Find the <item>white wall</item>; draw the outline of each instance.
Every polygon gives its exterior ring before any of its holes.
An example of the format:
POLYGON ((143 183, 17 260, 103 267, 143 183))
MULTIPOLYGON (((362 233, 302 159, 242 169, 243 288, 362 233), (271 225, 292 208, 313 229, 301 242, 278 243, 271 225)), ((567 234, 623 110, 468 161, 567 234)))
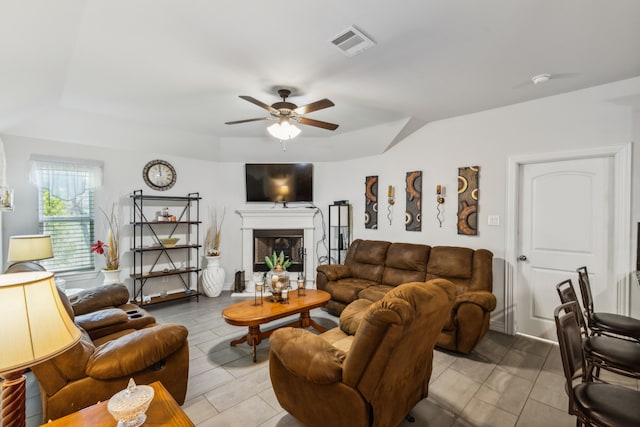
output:
MULTIPOLYGON (((144 184, 142 176, 143 167, 148 161, 158 158, 164 159, 173 164, 177 172, 177 181, 174 187, 166 193, 173 195, 185 195, 191 192, 199 192, 203 199, 200 206, 201 219, 205 220, 208 211, 216 206, 223 207, 229 200, 222 195, 235 193, 226 191, 218 178, 220 166, 209 162, 149 152, 141 152, 99 148, 88 145, 72 144, 7 135, 3 135, 7 160, 7 183, 15 189, 15 212, 3 214, 2 237, 5 248, 8 243, 9 236, 21 234, 36 234, 38 229, 37 193, 36 187, 29 183, 29 159, 32 154, 39 154, 74 158, 99 160, 104 162, 103 186, 99 188, 96 194, 97 206, 109 211, 112 203, 116 201, 120 203, 121 235, 121 278, 131 289, 132 281, 128 278, 133 260, 130 250, 132 246, 132 227, 129 223, 131 219, 132 205, 129 196, 134 190, 143 189, 145 194, 165 194, 151 189, 144 184)), ((68 287, 88 288, 101 283, 103 279, 102 274, 99 271, 66 278, 68 287)), ((156 293, 163 289, 179 289, 180 285, 174 280, 163 282, 157 279, 153 288, 156 293)), ((96 239, 106 239, 106 229, 101 215, 96 216, 96 239)), ((98 257, 98 266, 104 266, 102 257, 98 257)), ((201 242, 205 232, 204 225, 201 229, 201 242)), ((223 265, 233 271, 234 265, 223 265)), ((223 239, 222 250, 228 242, 223 239)), ((6 265, 6 256, 2 260, 6 265)))
MULTIPOLYGON (((499 323, 504 310, 505 201, 506 196, 507 161, 510 156, 626 144, 638 137, 638 113, 633 114, 633 106, 627 102, 630 96, 640 94, 640 77, 630 80, 478 113, 430 123, 383 155, 328 165, 320 175, 324 177, 320 203, 326 204, 330 200, 349 199, 354 205, 355 235, 362 238, 423 243, 431 245, 453 245, 490 249, 494 254, 494 292, 498 298, 498 307, 491 317, 499 323), (479 186, 479 235, 474 237, 456 235, 457 197, 457 167, 480 165, 479 186), (404 232, 403 216, 404 206, 404 178, 407 171, 423 170, 423 232, 404 232), (378 230, 364 230, 364 180, 367 175, 379 175, 379 207, 378 230), (441 229, 436 219, 435 187, 438 183, 446 187, 445 221, 441 229), (388 185, 395 185, 398 199, 394 209, 392 226, 387 220, 386 190, 388 185), (497 227, 487 226, 487 215, 500 215, 501 225, 497 227), (344 173, 350 174, 351 180, 344 180, 344 173)), ((640 157, 636 144, 633 155, 634 177, 633 209, 634 227, 640 216, 640 196, 638 192, 640 157)), ((640 314, 640 299, 637 287, 632 283, 632 315, 640 314)), ((632 258, 635 266, 635 254, 632 258)))
MULTIPOLYGON (((354 238, 359 238, 424 243, 431 245, 454 245, 488 249, 494 252, 494 292, 500 301, 493 317, 499 324, 504 310, 505 194, 508 156, 626 144, 640 136, 640 77, 571 93, 431 123, 427 125, 382 155, 346 161, 315 163, 315 202, 327 218, 327 206, 335 200, 348 199, 353 205, 354 238), (456 235, 457 167, 480 165, 479 235, 474 237, 456 235), (404 230, 404 179, 407 171, 423 170, 423 231, 409 232, 404 230), (378 230, 364 230, 364 180, 367 175, 379 175, 379 207, 378 230), (445 220, 441 229, 435 217, 435 184, 446 187, 445 220), (397 200, 390 225, 387 219, 386 187, 395 185, 397 200), (501 225, 492 227, 487 225, 487 215, 500 215, 501 225)), ((228 290, 235 271, 241 268, 240 219, 234 210, 251 206, 244 203, 244 180, 243 163, 226 163, 202 161, 155 153, 98 149, 94 147, 3 135, 8 162, 8 183, 16 188, 16 212, 4 215, 3 234, 5 245, 9 235, 36 232, 36 201, 34 189, 27 182, 27 161, 31 153, 50 154, 98 159, 105 161, 105 186, 99 194, 100 205, 119 197, 123 206, 128 206, 128 193, 139 188, 151 192, 143 183, 141 173, 144 163, 155 158, 162 158, 172 163, 177 169, 178 181, 170 193, 179 195, 198 190, 204 198, 201 211, 204 218, 209 206, 227 206, 227 214, 222 231, 222 264, 227 273, 226 281, 228 290)), ((640 180, 640 153, 635 145, 633 156, 634 182, 631 219, 635 249, 635 223, 640 221, 640 197, 637 184, 640 180)), ((632 315, 640 316, 640 291, 632 284, 632 315)), ((321 215, 316 215, 317 239, 322 236, 321 215)), ((122 267, 128 269, 130 254, 124 252, 122 267)), ((130 238, 130 228, 124 224, 125 239, 130 238)), ((319 245, 318 256, 326 255, 323 246, 319 245)), ((123 247, 130 247, 128 239, 123 247)))

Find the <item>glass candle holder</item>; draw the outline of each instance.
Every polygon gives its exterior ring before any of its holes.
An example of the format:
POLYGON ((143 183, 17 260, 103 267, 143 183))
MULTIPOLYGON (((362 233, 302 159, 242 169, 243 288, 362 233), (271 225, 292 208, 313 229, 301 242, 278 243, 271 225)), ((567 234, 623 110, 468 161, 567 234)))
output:
POLYGON ((284 304, 288 304, 289 300, 289 289, 288 287, 284 287, 281 291, 282 301, 284 304))
POLYGON ((305 294, 305 283, 304 279, 299 278, 297 282, 297 286, 298 296, 304 296, 305 294))
POLYGON ((264 283, 262 282, 257 282, 259 283, 255 283, 254 304, 255 305, 263 305, 263 293, 264 283), (256 298, 259 298, 258 302, 255 301, 256 298))

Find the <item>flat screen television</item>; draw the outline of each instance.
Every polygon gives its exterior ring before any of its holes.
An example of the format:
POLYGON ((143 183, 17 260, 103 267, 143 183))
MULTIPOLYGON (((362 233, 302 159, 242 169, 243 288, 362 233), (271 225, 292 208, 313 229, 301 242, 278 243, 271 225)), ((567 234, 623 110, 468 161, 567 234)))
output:
POLYGON ((247 163, 245 166, 246 202, 269 202, 286 204, 290 202, 313 202, 313 163, 271 163, 251 164, 247 163))

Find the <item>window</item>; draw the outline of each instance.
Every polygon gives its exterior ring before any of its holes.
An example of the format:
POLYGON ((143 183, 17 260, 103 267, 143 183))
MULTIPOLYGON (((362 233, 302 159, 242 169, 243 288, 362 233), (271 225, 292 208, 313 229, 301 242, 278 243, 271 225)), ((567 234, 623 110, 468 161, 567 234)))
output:
POLYGON ((95 189, 100 183, 102 175, 102 166, 95 162, 69 159, 47 158, 32 158, 31 180, 38 188, 39 234, 51 235, 54 254, 54 258, 39 262, 48 270, 58 272, 84 270, 91 270, 95 268, 95 255, 89 250, 94 242, 95 208, 95 189))

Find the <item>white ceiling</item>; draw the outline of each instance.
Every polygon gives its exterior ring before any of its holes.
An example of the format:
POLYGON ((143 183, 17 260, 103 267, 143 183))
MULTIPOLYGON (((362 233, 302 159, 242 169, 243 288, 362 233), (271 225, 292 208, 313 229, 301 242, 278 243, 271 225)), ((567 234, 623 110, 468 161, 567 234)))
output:
POLYGON ((382 152, 424 124, 436 120, 575 90, 640 75, 640 0, 483 0, 333 0, 317 1, 269 0, 222 1, 204 0, 0 0, 0 132, 95 145, 107 145, 223 160, 244 160, 273 150, 274 141, 266 132, 267 121, 225 126, 225 121, 267 116, 266 111, 237 97, 246 94, 269 104, 278 101, 276 88, 284 86, 296 89, 289 101, 302 105, 325 97, 333 100, 335 107, 311 113, 307 117, 341 124, 335 132, 304 126, 295 144, 305 148, 306 161, 369 155, 382 152), (376 41, 377 45, 352 59, 343 55, 328 41, 352 24, 376 41), (552 73, 552 79, 544 85, 532 85, 531 76, 542 73, 552 73))

